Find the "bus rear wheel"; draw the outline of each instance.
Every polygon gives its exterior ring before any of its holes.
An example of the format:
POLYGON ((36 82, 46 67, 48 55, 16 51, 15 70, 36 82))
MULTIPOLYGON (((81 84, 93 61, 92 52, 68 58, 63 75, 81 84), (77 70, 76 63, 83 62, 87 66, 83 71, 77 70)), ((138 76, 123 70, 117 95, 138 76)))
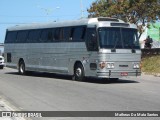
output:
POLYGON ((18 69, 19 73, 19 74, 24 75, 25 75, 26 71, 25 70, 25 65, 24 61, 20 61, 19 64, 19 71, 18 69))
POLYGON ((79 81, 84 81, 85 79, 85 74, 84 69, 81 63, 77 63, 74 68, 74 80, 79 81))
POLYGON ((109 80, 107 81, 112 82, 116 82, 120 79, 118 78, 109 78, 109 80))
POLYGON ((5 66, 0 66, 0 69, 3 69, 4 67, 5 66))

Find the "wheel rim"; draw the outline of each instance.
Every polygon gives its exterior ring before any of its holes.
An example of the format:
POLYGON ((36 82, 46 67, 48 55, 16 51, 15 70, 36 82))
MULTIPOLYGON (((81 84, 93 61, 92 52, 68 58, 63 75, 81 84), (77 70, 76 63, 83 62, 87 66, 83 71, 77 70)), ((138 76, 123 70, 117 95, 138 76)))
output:
POLYGON ((77 68, 76 71, 76 75, 77 77, 81 77, 82 73, 82 72, 81 68, 77 68))
POLYGON ((24 68, 25 70, 23 62, 20 66, 20 71, 23 75, 24 72, 24 68))

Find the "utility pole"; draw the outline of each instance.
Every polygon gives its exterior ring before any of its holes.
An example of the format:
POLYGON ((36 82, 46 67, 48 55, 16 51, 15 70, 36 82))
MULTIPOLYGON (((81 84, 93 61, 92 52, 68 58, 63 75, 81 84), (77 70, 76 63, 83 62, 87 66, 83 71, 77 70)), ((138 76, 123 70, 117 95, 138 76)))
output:
POLYGON ((84 11, 83 6, 83 2, 84 1, 80 0, 81 6, 80 4, 81 10, 81 18, 84 18, 84 11))

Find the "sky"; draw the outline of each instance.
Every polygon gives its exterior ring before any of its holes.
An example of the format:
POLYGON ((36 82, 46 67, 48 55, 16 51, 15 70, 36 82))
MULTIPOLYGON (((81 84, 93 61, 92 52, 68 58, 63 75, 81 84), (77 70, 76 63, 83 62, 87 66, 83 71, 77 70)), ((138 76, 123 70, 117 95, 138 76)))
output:
POLYGON ((96 0, 0 0, 0 43, 3 43, 5 38, 5 33, 7 28, 12 26, 29 23, 41 23, 45 22, 58 21, 73 20, 80 19, 82 15, 81 12, 83 10, 84 17, 87 17, 88 13, 87 12, 87 8, 91 7, 89 6, 96 0))

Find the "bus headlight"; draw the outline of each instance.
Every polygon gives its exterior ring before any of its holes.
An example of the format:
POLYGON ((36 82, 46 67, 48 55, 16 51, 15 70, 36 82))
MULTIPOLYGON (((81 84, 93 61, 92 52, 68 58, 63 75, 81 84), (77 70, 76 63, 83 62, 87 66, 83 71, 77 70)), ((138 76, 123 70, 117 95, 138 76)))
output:
POLYGON ((107 63, 107 68, 112 69, 114 68, 114 63, 107 63))
POLYGON ((139 63, 133 63, 133 68, 135 69, 139 69, 140 67, 139 63))
POLYGON ((106 67, 108 69, 113 69, 115 67, 114 64, 115 63, 102 62, 100 62, 99 65, 100 68, 102 69, 106 67))

